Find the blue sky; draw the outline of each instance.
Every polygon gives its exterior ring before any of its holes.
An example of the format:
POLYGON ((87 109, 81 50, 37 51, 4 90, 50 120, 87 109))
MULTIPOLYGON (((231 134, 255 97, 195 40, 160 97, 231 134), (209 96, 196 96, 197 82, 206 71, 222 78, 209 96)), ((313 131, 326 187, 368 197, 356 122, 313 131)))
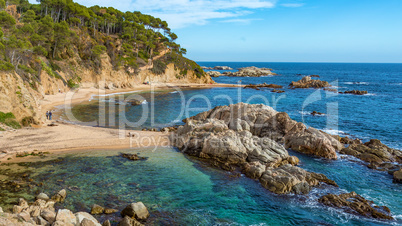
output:
POLYGON ((188 50, 187 57, 197 61, 229 61, 252 62, 379 62, 402 63, 402 0, 245 0, 194 0, 121 0, 117 1, 97 0, 75 0, 81 4, 88 6, 95 5, 112 6, 123 11, 132 11, 136 10, 159 17, 167 21, 172 29, 179 36, 178 43, 188 50))

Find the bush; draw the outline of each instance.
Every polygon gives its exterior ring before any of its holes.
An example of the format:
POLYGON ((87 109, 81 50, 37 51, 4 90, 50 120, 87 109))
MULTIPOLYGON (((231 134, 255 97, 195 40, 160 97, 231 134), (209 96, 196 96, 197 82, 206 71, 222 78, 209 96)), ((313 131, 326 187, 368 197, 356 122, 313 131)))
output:
POLYGON ((0 112, 0 122, 6 125, 7 126, 11 127, 15 129, 17 129, 21 128, 21 125, 15 120, 15 116, 11 112, 7 113, 0 112))
POLYGON ((33 117, 32 116, 28 116, 28 117, 23 118, 21 122, 22 126, 27 127, 31 125, 31 124, 35 124, 35 121, 33 117))
POLYGON ((10 71, 14 70, 14 66, 10 63, 5 61, 0 61, 0 71, 10 71))
POLYGON ((4 131, 6 130, 1 127, 0 128, 0 131, 4 131))
POLYGON ((36 74, 36 71, 33 69, 25 65, 20 64, 18 67, 19 68, 27 73, 29 73, 33 75, 36 74))

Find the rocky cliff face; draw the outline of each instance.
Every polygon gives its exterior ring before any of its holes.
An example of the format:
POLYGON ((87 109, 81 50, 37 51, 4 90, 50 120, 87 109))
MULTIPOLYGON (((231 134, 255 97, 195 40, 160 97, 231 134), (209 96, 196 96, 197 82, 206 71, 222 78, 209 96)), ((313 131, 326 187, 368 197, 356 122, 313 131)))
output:
POLYGON ((22 76, 14 72, 0 72, 0 112, 12 112, 20 122, 24 117, 32 116, 35 120, 40 121, 37 114, 40 110, 40 101, 46 95, 51 95, 60 92, 67 92, 73 86, 77 85, 77 87, 88 88, 93 87, 102 89, 131 88, 137 85, 145 82, 156 83, 215 83, 207 74, 199 78, 193 71, 189 71, 184 75, 177 69, 173 63, 167 65, 166 70, 160 75, 153 73, 150 69, 152 65, 142 70, 135 74, 123 69, 118 70, 114 70, 109 56, 106 54, 102 55, 101 67, 97 70, 85 67, 80 64, 78 58, 73 58, 69 60, 57 62, 57 69, 52 69, 49 62, 45 59, 41 59, 43 63, 42 69, 38 72, 39 76, 35 75, 22 76))

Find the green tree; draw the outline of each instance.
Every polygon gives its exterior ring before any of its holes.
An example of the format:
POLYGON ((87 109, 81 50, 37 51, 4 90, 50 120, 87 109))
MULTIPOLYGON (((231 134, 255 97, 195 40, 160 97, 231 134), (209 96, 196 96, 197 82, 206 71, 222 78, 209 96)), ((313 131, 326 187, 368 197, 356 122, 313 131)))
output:
POLYGON ((53 54, 53 58, 55 58, 56 52, 59 47, 59 49, 63 48, 70 43, 70 38, 71 33, 68 26, 67 22, 63 21, 59 23, 57 23, 55 24, 54 29, 54 41, 53 54))

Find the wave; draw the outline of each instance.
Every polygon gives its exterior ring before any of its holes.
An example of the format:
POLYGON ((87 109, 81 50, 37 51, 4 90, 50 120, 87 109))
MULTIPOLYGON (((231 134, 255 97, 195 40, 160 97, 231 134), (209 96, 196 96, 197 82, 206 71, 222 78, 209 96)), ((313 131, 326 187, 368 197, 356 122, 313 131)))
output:
POLYGON ((344 82, 344 84, 352 85, 356 84, 357 85, 368 85, 371 83, 365 82, 344 82))
POLYGON ((174 92, 170 92, 170 94, 178 93, 178 91, 172 91, 174 92))
POLYGON ((143 105, 148 104, 148 103, 145 99, 141 104, 143 105))
POLYGON ((321 130, 324 131, 326 133, 333 135, 345 135, 349 134, 345 132, 340 130, 328 129, 326 128, 321 130))

